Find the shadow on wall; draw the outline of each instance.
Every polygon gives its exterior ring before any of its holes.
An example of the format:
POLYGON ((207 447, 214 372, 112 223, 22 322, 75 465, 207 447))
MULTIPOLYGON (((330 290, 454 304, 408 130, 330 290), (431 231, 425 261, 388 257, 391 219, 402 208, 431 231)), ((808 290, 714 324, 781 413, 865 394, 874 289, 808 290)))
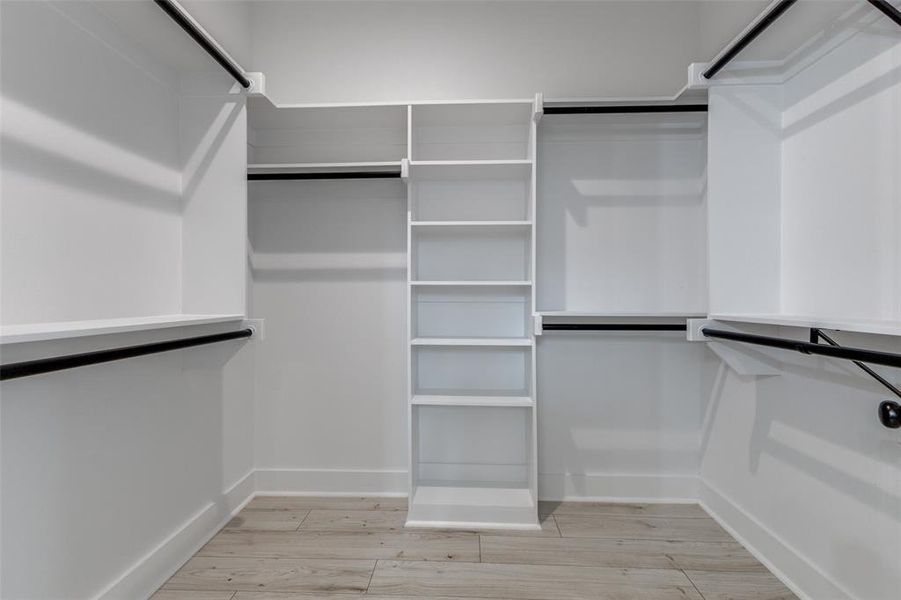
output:
MULTIPOLYGON (((756 382, 756 400, 753 424, 748 442, 748 473, 757 474, 763 455, 774 456, 871 507, 892 516, 901 515, 901 497, 891 491, 884 476, 896 468, 900 450, 897 443, 880 441, 881 436, 875 435, 867 441, 860 436, 870 429, 874 434, 885 433, 877 418, 876 407, 888 392, 849 362, 784 353, 782 365, 783 374, 775 376, 734 376, 748 383, 756 382), (874 471, 874 462, 883 465, 874 471), (848 413, 855 415, 850 421, 848 413)), ((721 362, 711 394, 702 436, 702 454, 706 452, 721 400, 729 368, 721 362)), ((888 368, 883 375, 890 377, 888 368)))
MULTIPOLYGON (((191 519, 204 512, 204 523, 220 522, 230 513, 222 491, 233 483, 224 477, 223 450, 226 439, 224 378, 229 371, 240 367, 236 358, 247 349, 243 343, 228 342, 2 382, 2 405, 3 541, 3 597, 92 597, 191 519)), ((64 340, 51 343, 55 354, 74 353, 147 342, 147 333, 64 340)), ((49 350, 42 342, 16 356, 5 353, 4 362, 49 350)), ((171 333, 155 335, 159 340, 174 337, 171 333)))
POLYGON ((250 184, 251 209, 249 214, 250 226, 251 260, 255 281, 405 281, 407 263, 406 250, 406 186, 400 182, 335 180, 293 182, 261 181, 250 184))
POLYGON ((592 477, 644 477, 649 479, 673 477, 694 477, 698 472, 702 399, 707 398, 713 381, 712 362, 704 347, 686 343, 678 334, 546 333, 539 339, 540 439, 540 473, 544 476, 570 475, 568 495, 617 495, 618 489, 604 494, 590 487, 592 477))

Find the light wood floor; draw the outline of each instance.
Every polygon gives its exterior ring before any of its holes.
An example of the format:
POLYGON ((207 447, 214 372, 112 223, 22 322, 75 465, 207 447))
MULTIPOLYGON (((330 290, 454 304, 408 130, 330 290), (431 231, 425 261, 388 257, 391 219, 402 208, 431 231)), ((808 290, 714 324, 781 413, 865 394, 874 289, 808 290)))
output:
POLYGON ((697 505, 655 505, 580 503, 540 503, 543 529, 539 532, 404 530, 406 499, 354 498, 262 497, 255 499, 187 563, 153 596, 152 600, 304 600, 369 596, 387 600, 439 599, 594 600, 782 600, 796 597, 697 505))

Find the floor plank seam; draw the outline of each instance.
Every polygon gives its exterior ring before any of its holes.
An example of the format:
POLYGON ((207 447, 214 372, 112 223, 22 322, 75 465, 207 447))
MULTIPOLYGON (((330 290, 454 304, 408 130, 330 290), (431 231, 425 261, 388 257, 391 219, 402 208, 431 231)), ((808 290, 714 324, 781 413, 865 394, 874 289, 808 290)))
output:
POLYGON ((374 562, 366 588, 361 595, 369 595, 369 591, 375 571, 379 565, 380 559, 378 559, 374 562))
POLYGON ((296 529, 293 531, 299 532, 301 527, 306 520, 308 518, 312 511, 312 509, 308 510, 307 511, 303 518, 298 524, 296 529))
POLYGON ((699 596, 702 600, 706 600, 705 596, 691 578, 685 569, 681 569, 682 573, 686 577, 693 587, 697 592, 699 596))

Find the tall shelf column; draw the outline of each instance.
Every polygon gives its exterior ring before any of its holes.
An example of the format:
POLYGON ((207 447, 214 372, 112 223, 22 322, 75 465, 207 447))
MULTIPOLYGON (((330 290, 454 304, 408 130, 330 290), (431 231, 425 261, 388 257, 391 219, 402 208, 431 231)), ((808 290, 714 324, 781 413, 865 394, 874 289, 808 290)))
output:
POLYGON ((410 503, 407 527, 461 527, 537 529, 537 418, 535 396, 535 342, 533 328, 535 252, 534 235, 536 156, 536 122, 541 110, 538 100, 411 105, 408 111, 409 125, 408 201, 409 397, 410 503))

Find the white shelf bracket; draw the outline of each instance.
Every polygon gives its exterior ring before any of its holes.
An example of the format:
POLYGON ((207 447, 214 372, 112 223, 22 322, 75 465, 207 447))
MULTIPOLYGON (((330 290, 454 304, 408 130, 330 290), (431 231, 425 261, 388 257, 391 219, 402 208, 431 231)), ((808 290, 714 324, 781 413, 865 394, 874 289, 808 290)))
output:
POLYGON ((404 182, 406 182, 409 180, 410 162, 408 158, 402 158, 401 161, 401 177, 404 182))
POLYGON ((252 341, 263 341, 265 338, 265 319, 246 319, 242 322, 243 327, 248 327, 253 330, 254 333, 250 339, 252 341))
POLYGON ((535 336, 540 336, 543 332, 543 315, 540 313, 533 313, 533 332, 535 336))
POLYGON ((247 96, 265 96, 266 92, 265 75, 261 72, 247 72, 246 74, 247 78, 251 81, 251 85, 247 91, 247 96))
POLYGON ((538 123, 543 115, 543 93, 536 93, 533 102, 533 111, 532 118, 534 122, 538 123))

